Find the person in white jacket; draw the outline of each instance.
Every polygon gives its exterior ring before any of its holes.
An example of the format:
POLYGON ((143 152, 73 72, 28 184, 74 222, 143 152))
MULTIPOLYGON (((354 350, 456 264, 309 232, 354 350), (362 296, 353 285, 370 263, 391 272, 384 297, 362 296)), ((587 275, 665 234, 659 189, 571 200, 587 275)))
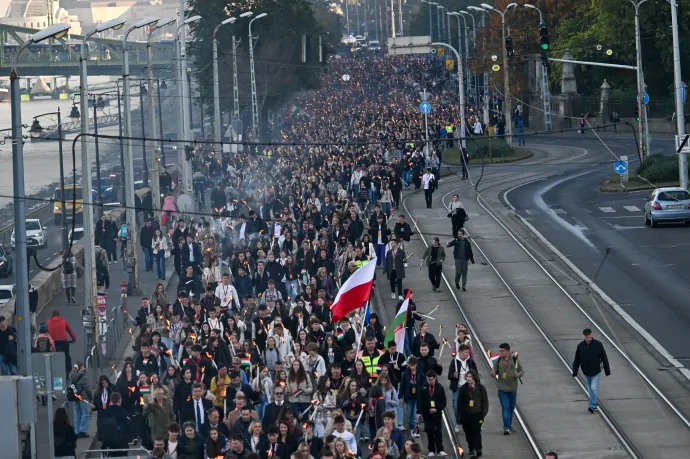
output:
POLYGON ((166 260, 170 255, 167 238, 162 233, 160 229, 156 229, 152 241, 152 245, 153 255, 157 269, 158 280, 166 280, 166 260))
POLYGON ((293 347, 292 342, 293 341, 289 333, 284 328, 282 323, 275 323, 271 330, 269 332, 269 336, 274 336, 276 340, 276 344, 279 351, 279 355, 286 359, 292 352, 293 347))
POLYGON ((309 343, 306 348, 308 354, 308 358, 306 360, 306 370, 316 376, 316 378, 326 375, 326 367, 325 362, 322 356, 318 354, 318 345, 315 343, 309 343))
POLYGON ((222 276, 222 282, 215 288, 215 296, 220 299, 221 310, 228 310, 241 311, 241 306, 239 300, 237 291, 230 281, 230 277, 229 273, 224 273, 222 276))

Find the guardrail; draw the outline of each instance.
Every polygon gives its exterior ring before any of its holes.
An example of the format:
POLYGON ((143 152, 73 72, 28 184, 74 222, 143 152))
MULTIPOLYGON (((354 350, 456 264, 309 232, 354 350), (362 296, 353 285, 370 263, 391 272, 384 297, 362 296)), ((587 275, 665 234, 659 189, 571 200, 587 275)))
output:
MULTIPOLYGON (((26 217, 28 219, 40 219, 43 224, 53 218, 53 213, 52 204, 46 203, 47 204, 42 204, 27 212, 26 217)), ((0 243, 5 244, 10 244, 12 231, 14 230, 14 221, 13 221, 0 227, 0 243)))

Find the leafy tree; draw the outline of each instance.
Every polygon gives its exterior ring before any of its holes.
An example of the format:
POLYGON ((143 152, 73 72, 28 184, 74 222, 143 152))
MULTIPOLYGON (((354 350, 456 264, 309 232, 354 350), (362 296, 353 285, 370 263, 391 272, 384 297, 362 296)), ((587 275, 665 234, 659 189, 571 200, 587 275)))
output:
MULTIPOLYGON (((189 0, 188 16, 199 15, 203 18, 190 26, 194 38, 189 44, 189 53, 196 69, 195 77, 198 81, 202 97, 207 103, 207 111, 211 112, 213 93, 212 37, 214 28, 229 16, 238 18, 235 23, 222 26, 218 32, 220 105, 222 114, 233 111, 233 62, 232 36, 236 37, 240 109, 246 114, 251 112, 251 95, 248 38, 248 25, 251 18, 239 18, 240 13, 251 11, 256 15, 266 12, 267 16, 255 22, 252 27, 255 46, 254 50, 258 103, 260 112, 290 103, 291 97, 296 91, 313 89, 319 87, 321 66, 318 61, 318 39, 321 34, 325 50, 332 49, 339 39, 340 25, 336 17, 328 11, 328 4, 321 0, 236 0, 229 3, 225 0, 189 0), (301 48, 303 34, 309 37, 308 52, 311 56, 307 63, 302 63, 301 48)), ((246 126, 251 123, 251 115, 243 117, 246 126)))

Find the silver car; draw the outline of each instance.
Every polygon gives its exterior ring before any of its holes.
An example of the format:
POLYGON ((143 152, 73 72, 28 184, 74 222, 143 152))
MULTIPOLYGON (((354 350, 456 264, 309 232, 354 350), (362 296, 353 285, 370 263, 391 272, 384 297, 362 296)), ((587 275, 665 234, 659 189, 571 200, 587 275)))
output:
POLYGON ((690 193, 685 189, 678 187, 666 187, 653 190, 649 198, 645 198, 645 224, 655 228, 659 222, 681 222, 690 223, 690 193))

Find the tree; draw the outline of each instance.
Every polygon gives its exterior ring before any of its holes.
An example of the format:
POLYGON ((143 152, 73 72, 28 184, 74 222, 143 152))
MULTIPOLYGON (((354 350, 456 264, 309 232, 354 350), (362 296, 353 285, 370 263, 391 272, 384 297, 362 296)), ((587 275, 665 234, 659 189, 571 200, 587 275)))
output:
MULTIPOLYGON (((338 22, 328 11, 328 4, 320 0, 237 0, 230 3, 225 0, 189 0, 188 16, 199 15, 203 18, 190 26, 194 38, 189 45, 189 52, 196 70, 195 74, 204 100, 209 101, 206 107, 210 110, 213 94, 212 36, 214 28, 227 17, 237 17, 237 22, 221 27, 217 35, 219 54, 219 80, 221 113, 231 112, 233 105, 232 36, 236 37, 240 109, 246 114, 251 111, 251 98, 248 42, 248 26, 250 18, 238 19, 242 12, 251 11, 256 15, 266 11, 267 16, 255 22, 252 27, 255 47, 254 51, 258 100, 260 112, 289 102, 291 96, 295 91, 313 89, 319 87, 321 66, 318 61, 318 38, 321 34, 325 48, 332 49, 339 36, 338 22), (302 38, 305 34, 309 38, 311 59, 304 64, 301 58, 302 38)), ((243 117, 246 125, 250 124, 251 117, 243 117)))

